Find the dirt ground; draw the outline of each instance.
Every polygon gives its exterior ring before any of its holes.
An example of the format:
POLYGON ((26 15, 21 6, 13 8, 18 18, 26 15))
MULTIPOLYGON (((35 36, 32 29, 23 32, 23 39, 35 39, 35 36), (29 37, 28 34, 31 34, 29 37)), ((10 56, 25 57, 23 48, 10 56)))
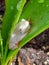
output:
POLYGON ((49 65, 49 29, 48 29, 42 33, 35 38, 30 41, 19 51, 18 58, 19 65, 49 65))
MULTIPOLYGON (((36 37, 30 41, 22 48, 20 50, 16 59, 15 64, 16 65, 49 65, 49 29, 46 30, 36 37)), ((3 17, 5 9, 5 5, 4 0, 0 0, 0 15, 2 15, 3 17)), ((1 20, 0 23, 1 24, 2 24, 1 20)), ((13 63, 13 65, 14 65, 14 64, 13 63)))

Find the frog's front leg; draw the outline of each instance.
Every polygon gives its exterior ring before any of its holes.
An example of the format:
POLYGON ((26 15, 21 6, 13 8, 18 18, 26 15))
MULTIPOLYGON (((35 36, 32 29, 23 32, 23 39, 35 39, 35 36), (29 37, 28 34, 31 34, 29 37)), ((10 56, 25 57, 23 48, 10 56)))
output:
POLYGON ((16 42, 15 44, 16 48, 19 48, 19 43, 21 42, 16 42))

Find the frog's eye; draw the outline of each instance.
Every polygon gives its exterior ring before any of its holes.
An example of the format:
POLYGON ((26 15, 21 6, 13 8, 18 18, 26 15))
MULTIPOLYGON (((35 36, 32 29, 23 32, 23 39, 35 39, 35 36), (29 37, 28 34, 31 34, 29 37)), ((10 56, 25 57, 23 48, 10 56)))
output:
POLYGON ((24 19, 22 19, 21 22, 19 22, 16 26, 16 28, 15 28, 13 33, 12 34, 11 39, 10 37, 9 49, 13 49, 17 48, 16 44, 14 43, 17 43, 23 39, 27 34, 28 32, 25 31, 29 31, 30 27, 30 26, 29 22, 24 19))

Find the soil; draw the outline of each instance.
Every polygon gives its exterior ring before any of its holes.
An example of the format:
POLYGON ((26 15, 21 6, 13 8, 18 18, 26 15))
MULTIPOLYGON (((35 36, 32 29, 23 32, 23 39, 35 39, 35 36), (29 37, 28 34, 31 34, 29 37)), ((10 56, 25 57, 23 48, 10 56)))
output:
POLYGON ((18 56, 18 60, 19 64, 17 65, 49 65, 49 29, 46 30, 42 33, 27 43, 24 47, 20 49, 18 56), (48 59, 48 63, 47 61, 48 59))
MULTIPOLYGON (((36 37, 30 41, 24 46, 21 48, 16 59, 15 64, 16 65, 49 65, 49 29, 46 30, 36 37)), ((3 17, 5 10, 5 4, 4 0, 0 0, 0 15, 2 15, 3 17)), ((0 22, 0 26, 2 24, 1 20, 0 22)))

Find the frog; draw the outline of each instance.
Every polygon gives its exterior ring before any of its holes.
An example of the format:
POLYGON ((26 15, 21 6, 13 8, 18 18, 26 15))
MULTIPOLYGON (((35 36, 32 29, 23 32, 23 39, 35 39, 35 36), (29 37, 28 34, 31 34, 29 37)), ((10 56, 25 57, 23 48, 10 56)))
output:
POLYGON ((30 23, 28 19, 28 21, 24 19, 22 19, 16 26, 11 36, 9 44, 9 49, 12 49, 13 50, 19 47, 19 44, 22 39, 28 34, 30 27, 30 23))

